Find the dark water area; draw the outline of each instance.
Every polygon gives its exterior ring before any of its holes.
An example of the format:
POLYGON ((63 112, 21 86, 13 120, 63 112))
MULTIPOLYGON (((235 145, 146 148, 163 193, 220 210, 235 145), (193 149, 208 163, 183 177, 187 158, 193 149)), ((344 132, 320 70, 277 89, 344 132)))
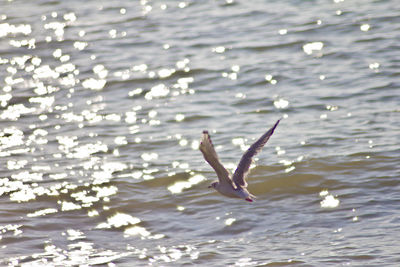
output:
POLYGON ((396 266, 400 264, 399 248, 400 204, 399 138, 400 128, 400 5, 395 1, 215 1, 14 1, 0 1, 0 266, 7 266, 302 266, 396 266), (250 192, 257 196, 256 203, 227 198, 206 187, 217 177, 198 149, 201 132, 206 129, 211 133, 219 158, 232 172, 244 151, 281 117, 281 123, 256 160, 248 179, 250 192))

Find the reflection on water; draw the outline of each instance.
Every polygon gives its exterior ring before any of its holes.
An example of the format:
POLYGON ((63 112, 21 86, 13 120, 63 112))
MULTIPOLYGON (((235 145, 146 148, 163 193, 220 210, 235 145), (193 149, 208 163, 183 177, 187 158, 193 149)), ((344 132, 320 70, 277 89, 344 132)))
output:
POLYGON ((145 265, 284 265, 288 264, 325 265, 390 265, 397 261, 397 241, 394 237, 398 224, 397 193, 399 189, 398 174, 398 62, 396 50, 398 12, 393 1, 358 4, 347 0, 318 3, 280 1, 275 3, 228 1, 203 1, 62 2, 3 1, 0 5, 0 180, 1 211, 0 222, 0 265, 16 266, 145 265), (201 132, 206 129, 215 134, 216 150, 228 169, 234 171, 242 153, 277 118, 284 118, 273 139, 250 167, 249 189, 259 197, 253 204, 222 198, 206 186, 216 178, 204 162, 198 149, 201 132))
POLYGON ((324 198, 320 203, 321 204, 321 208, 334 208, 339 206, 340 201, 332 195, 326 190, 322 191, 321 191, 319 195, 324 198))
POLYGON ((303 46, 303 50, 307 55, 311 55, 312 54, 317 52, 315 51, 321 51, 324 46, 323 42, 311 42, 313 43, 308 43, 304 45, 303 46))
POLYGON ((171 193, 176 194, 181 193, 184 189, 188 189, 197 184, 205 180, 206 180, 204 176, 200 175, 195 175, 191 177, 186 181, 180 181, 176 182, 172 185, 168 187, 168 189, 171 193))

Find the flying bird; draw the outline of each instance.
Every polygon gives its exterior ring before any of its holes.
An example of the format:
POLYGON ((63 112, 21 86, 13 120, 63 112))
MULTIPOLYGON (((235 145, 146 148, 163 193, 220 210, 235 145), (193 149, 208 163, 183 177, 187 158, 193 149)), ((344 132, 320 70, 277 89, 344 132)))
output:
POLYGON ((254 143, 250 147, 243 155, 232 177, 228 170, 221 164, 221 163, 215 150, 208 131, 204 130, 199 148, 203 155, 205 160, 208 162, 215 171, 218 177, 218 181, 212 183, 208 188, 213 188, 223 195, 228 197, 245 199, 247 201, 252 202, 256 198, 247 189, 246 177, 249 172, 249 169, 252 162, 252 158, 258 153, 270 138, 280 121, 279 119, 273 127, 264 134, 254 143))

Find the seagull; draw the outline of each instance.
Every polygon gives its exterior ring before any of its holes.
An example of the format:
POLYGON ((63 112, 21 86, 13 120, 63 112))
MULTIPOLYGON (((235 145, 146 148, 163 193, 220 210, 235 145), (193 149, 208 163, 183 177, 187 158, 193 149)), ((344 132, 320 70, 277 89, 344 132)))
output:
POLYGON ((256 197, 247 190, 247 186, 246 177, 249 172, 249 169, 252 162, 252 158, 258 153, 270 138, 280 121, 279 119, 273 127, 264 134, 254 143, 250 147, 243 155, 232 177, 228 170, 221 164, 214 148, 211 138, 207 130, 204 130, 202 136, 199 148, 203 155, 205 160, 208 162, 215 171, 218 177, 218 181, 212 183, 208 188, 213 188, 220 193, 228 197, 245 199, 246 201, 253 202, 256 197))

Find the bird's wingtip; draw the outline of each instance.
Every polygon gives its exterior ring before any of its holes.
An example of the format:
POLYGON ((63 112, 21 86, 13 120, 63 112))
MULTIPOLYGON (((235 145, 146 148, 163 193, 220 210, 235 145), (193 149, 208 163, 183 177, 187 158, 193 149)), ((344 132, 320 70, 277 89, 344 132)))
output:
POLYGON ((275 129, 283 118, 281 118, 277 120, 275 124, 272 128, 275 129))

